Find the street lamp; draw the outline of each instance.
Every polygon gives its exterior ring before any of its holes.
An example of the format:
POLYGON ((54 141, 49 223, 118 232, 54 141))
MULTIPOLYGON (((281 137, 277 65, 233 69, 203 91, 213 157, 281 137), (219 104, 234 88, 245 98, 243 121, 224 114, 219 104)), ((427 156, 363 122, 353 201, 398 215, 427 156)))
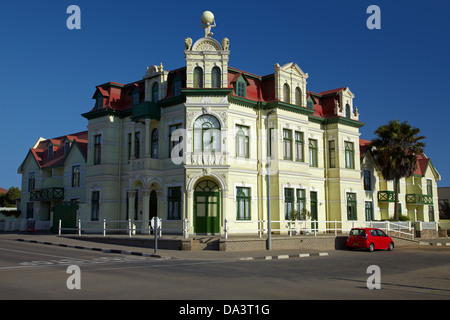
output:
POLYGON ((271 153, 270 146, 271 148, 270 142, 270 138, 269 117, 270 115, 275 113, 277 111, 273 110, 271 110, 267 113, 266 118, 266 123, 267 135, 266 133, 267 141, 267 206, 268 214, 267 212, 268 224, 268 233, 267 246, 267 250, 271 250, 272 249, 271 228, 271 212, 270 191, 270 163, 271 153))

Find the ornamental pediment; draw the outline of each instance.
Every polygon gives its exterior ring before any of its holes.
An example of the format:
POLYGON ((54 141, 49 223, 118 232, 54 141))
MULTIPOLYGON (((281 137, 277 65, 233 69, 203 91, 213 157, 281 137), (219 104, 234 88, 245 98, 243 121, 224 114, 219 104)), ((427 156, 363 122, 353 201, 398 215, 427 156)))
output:
POLYGON ((192 47, 192 51, 221 51, 222 47, 220 43, 216 40, 212 38, 202 38, 198 40, 197 40, 192 47))

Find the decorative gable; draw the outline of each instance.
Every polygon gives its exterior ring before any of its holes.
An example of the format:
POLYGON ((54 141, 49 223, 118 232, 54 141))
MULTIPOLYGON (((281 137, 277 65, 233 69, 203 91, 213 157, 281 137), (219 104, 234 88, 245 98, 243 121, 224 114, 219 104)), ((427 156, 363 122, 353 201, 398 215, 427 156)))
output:
POLYGON ((302 69, 295 63, 291 62, 281 66, 277 63, 274 68, 275 72, 275 99, 288 103, 293 104, 298 104, 303 107, 306 107, 306 79, 308 78, 308 74, 303 72, 302 69))

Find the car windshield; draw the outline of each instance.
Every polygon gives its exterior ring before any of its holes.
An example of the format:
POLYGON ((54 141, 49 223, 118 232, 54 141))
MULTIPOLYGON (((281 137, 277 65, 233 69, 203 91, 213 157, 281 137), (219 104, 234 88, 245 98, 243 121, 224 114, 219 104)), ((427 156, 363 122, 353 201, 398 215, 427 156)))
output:
POLYGON ((350 231, 350 235, 355 236, 364 236, 366 235, 365 230, 359 229, 353 229, 350 231))

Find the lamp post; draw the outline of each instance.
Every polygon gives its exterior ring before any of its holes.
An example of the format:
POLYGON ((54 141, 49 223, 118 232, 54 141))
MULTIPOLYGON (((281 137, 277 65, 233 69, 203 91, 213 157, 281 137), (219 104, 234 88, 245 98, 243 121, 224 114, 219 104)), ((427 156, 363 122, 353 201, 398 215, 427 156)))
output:
POLYGON ((271 110, 267 113, 266 117, 267 141, 267 207, 268 229, 267 250, 271 250, 272 249, 271 228, 271 211, 270 190, 270 165, 271 151, 270 146, 271 148, 269 121, 269 116, 274 113, 275 113, 275 110, 271 110))

